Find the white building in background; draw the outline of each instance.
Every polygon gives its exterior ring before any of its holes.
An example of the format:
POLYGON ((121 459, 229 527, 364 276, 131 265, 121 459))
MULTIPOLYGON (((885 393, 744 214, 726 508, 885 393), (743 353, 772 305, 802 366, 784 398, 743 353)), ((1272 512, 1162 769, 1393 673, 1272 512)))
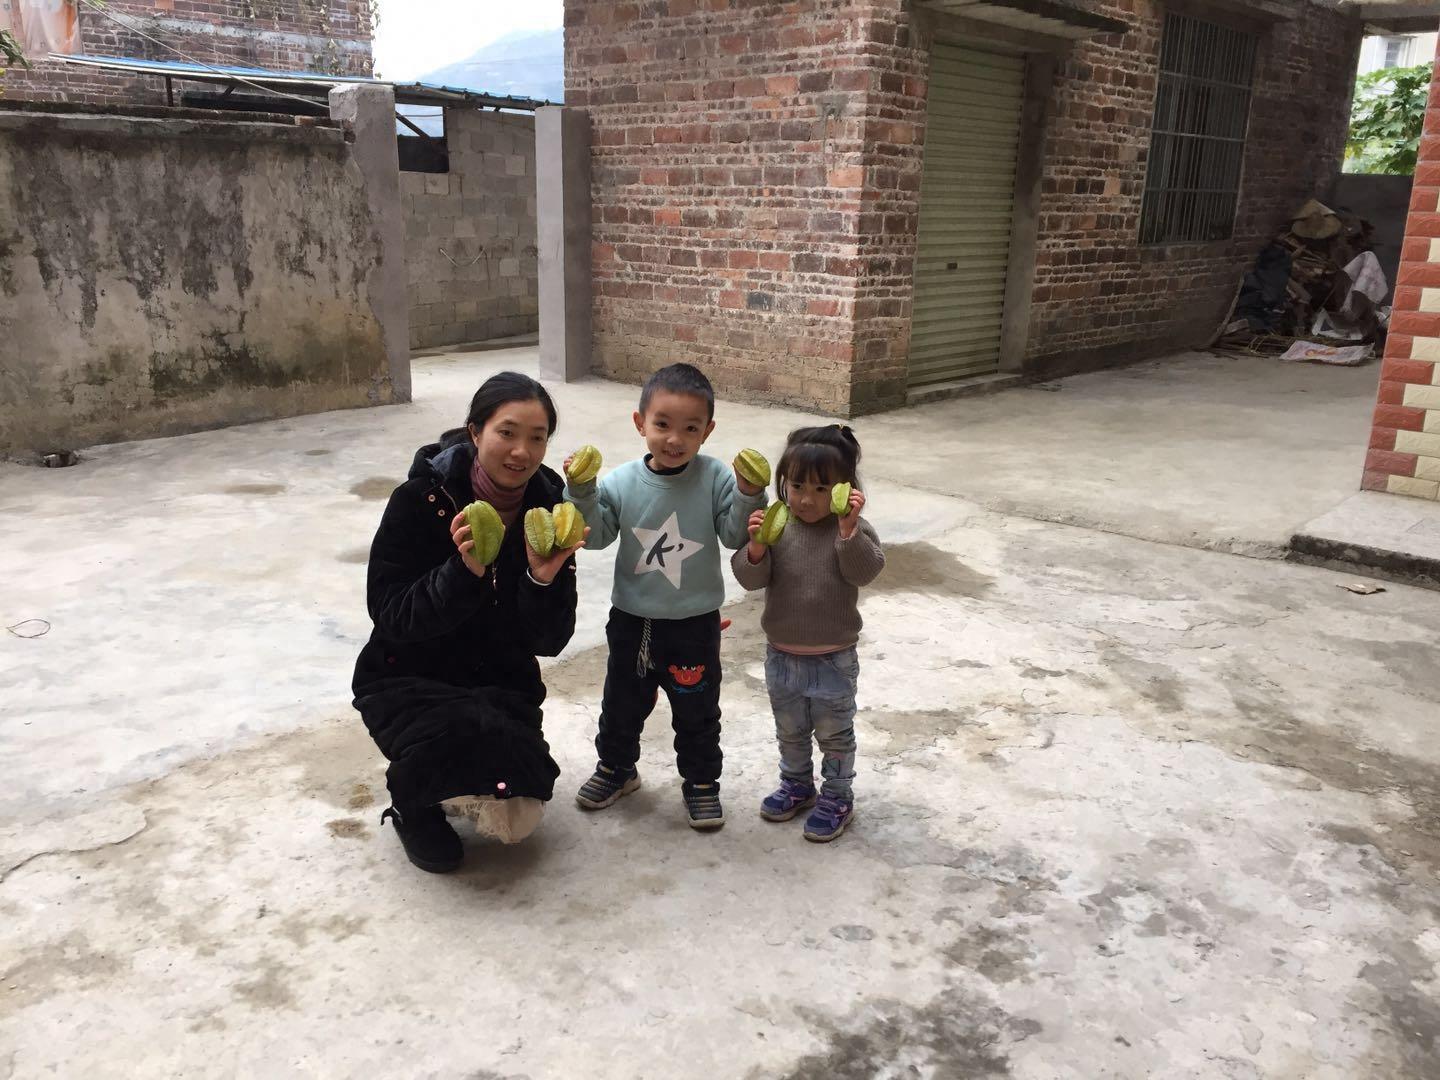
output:
POLYGON ((1361 49, 1357 74, 1361 76, 1383 69, 1414 66, 1435 59, 1437 44, 1437 32, 1419 34, 1366 36, 1361 49))

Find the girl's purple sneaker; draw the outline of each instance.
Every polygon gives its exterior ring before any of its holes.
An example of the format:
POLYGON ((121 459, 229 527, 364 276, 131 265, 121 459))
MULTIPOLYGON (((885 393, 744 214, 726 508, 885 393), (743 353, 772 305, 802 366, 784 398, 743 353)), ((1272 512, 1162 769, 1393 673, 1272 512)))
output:
POLYGON ((844 831, 853 815, 853 803, 828 793, 820 795, 818 802, 806 821, 803 834, 805 839, 816 842, 828 842, 840 836, 844 831))
POLYGON ((811 806, 815 803, 817 794, 813 784, 807 784, 783 777, 779 788, 762 801, 761 816, 767 820, 780 822, 790 820, 801 810, 811 806))

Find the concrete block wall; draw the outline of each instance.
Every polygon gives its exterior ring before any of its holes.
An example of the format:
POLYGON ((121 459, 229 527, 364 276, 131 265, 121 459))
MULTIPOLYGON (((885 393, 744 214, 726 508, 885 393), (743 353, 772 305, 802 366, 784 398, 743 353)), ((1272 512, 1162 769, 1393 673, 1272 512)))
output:
POLYGON ((529 115, 451 109, 445 115, 450 171, 446 174, 405 172, 400 175, 405 222, 411 348, 424 348, 535 332, 538 328, 538 295, 534 117, 529 115))
POLYGON ((1437 81, 1432 82, 1408 217, 1373 426, 1362 484, 1364 488, 1440 501, 1440 93, 1440 68, 1437 64, 1437 81))
MULTIPOLYGON (((204 63, 367 76, 373 71, 371 0, 108 0, 104 8, 113 18, 82 5, 78 10, 81 54, 179 61, 183 58, 127 28, 126 24, 204 63)), ((135 76, 72 66, 56 60, 39 60, 32 70, 11 69, 4 78, 5 96, 12 100, 58 101, 162 105, 166 102, 163 80, 153 76, 135 76)))

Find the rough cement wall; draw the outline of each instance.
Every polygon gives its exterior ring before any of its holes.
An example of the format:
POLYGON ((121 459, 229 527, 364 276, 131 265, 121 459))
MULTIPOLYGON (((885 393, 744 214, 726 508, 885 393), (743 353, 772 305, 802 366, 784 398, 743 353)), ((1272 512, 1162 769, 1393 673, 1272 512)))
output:
POLYGON ((1366 174, 1342 174, 1337 180, 1329 198, 1329 206, 1346 209, 1369 221, 1374 226, 1373 249, 1385 273, 1393 294, 1401 258, 1401 250, 1413 184, 1413 177, 1366 174))
POLYGON ((535 140, 533 116, 446 109, 445 121, 450 170, 448 174, 408 172, 400 174, 405 216, 411 347, 420 348, 535 332, 538 328, 538 289, 536 231, 535 140))
MULTIPOLYGON (((368 0, 110 0, 104 5, 112 17, 81 5, 78 10, 80 53, 95 56, 115 56, 180 61, 182 57, 127 28, 133 28, 204 63, 292 71, 300 70, 349 75, 370 75, 372 68, 372 19, 368 0)), ((73 66, 56 60, 40 60, 30 72, 14 68, 4 77, 7 99, 164 105, 165 91, 163 79, 73 66)))
POLYGON ((395 393, 378 306, 385 246, 346 132, 337 127, 28 112, 0 113, 0 454, 160 435, 332 408, 386 403, 408 393, 408 371, 397 373, 401 392, 395 393))

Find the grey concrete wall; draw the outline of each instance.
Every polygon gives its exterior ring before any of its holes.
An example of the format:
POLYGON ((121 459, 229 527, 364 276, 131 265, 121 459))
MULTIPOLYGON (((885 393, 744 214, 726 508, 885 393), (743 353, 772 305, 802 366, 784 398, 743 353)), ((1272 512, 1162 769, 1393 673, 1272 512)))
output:
POLYGON ((589 376, 591 364, 592 249, 590 144, 589 117, 584 111, 548 105, 537 110, 536 121, 538 223, 540 323, 540 369, 542 378, 571 381, 589 376))
POLYGON ((398 148, 394 134, 395 98, 390 87, 352 85, 333 88, 328 96, 331 116, 345 125, 350 133, 352 157, 362 179, 367 207, 371 216, 373 233, 379 249, 371 275, 371 308, 380 322, 395 401, 410 401, 409 322, 406 283, 403 210, 399 187, 398 148))
POLYGON ((447 109, 445 119, 450 166, 449 174, 401 173, 401 189, 405 215, 411 347, 421 348, 535 332, 538 327, 538 289, 536 231, 535 133, 532 115, 447 109))
POLYGON ((383 267, 388 257, 352 147, 340 127, 0 111, 0 456, 160 435, 335 408, 381 404, 408 398, 408 355, 396 362, 387 351, 383 267))
POLYGON ((1375 228, 1373 249, 1390 283, 1392 297, 1399 266, 1414 177, 1359 174, 1340 174, 1330 195, 1330 205, 1348 210, 1371 222, 1375 228))

